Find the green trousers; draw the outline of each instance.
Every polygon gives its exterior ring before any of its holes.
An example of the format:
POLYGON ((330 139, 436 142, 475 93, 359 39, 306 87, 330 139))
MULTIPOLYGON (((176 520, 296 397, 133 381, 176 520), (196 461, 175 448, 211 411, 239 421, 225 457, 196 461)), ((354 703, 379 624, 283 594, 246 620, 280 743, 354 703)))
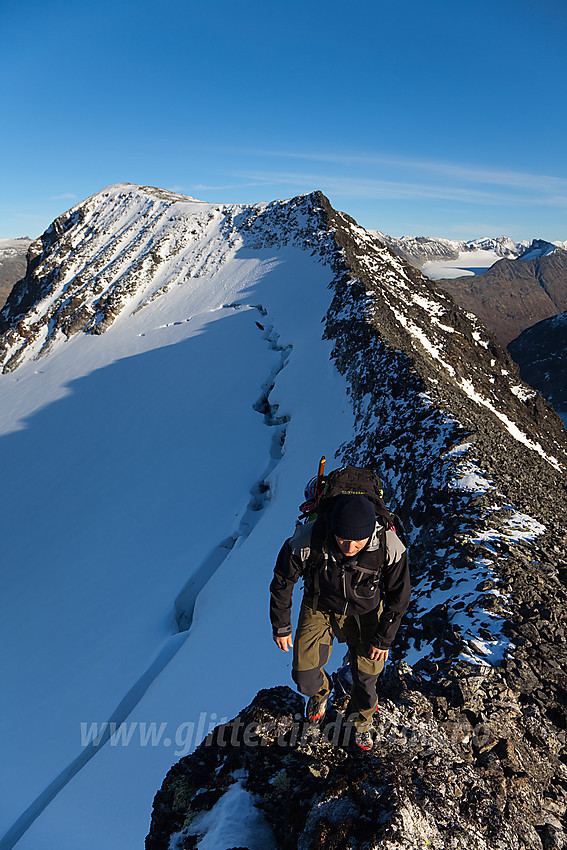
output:
POLYGON ((373 715, 377 707, 376 681, 384 666, 384 660, 371 661, 368 655, 371 639, 375 634, 381 607, 375 611, 361 616, 357 620, 352 616, 333 615, 326 610, 319 610, 314 614, 309 601, 304 599, 301 608, 294 644, 294 654, 292 676, 300 692, 306 696, 324 697, 331 692, 331 679, 323 668, 330 658, 334 638, 338 628, 341 633, 339 640, 346 640, 354 683, 346 716, 351 717, 357 730, 363 731, 371 727, 373 715))

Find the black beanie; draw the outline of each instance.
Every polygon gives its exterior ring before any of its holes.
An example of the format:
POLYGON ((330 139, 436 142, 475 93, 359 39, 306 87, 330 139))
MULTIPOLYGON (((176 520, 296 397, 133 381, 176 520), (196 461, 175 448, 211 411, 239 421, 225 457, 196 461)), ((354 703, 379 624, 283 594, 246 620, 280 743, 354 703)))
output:
POLYGON ((338 500, 331 513, 330 520, 330 529, 338 538, 349 540, 362 540, 370 537, 374 532, 376 521, 376 515, 372 503, 365 497, 361 495, 343 495, 338 500))

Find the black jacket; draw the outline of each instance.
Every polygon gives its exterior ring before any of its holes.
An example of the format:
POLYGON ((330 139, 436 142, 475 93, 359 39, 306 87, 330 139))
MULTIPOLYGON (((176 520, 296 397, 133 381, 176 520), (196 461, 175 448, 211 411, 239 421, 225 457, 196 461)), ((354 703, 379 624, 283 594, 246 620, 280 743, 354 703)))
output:
POLYGON ((335 544, 333 535, 328 535, 322 546, 323 562, 318 568, 308 566, 307 562, 311 553, 311 542, 314 523, 298 526, 294 535, 285 542, 278 556, 270 589, 271 596, 270 615, 274 636, 291 635, 291 604, 294 585, 301 576, 305 580, 305 597, 311 602, 314 593, 313 570, 317 569, 319 577, 318 609, 344 615, 361 615, 378 609, 381 602, 383 607, 372 644, 383 650, 391 646, 410 599, 410 581, 407 552, 394 530, 386 530, 378 518, 374 534, 366 548, 352 558, 344 556, 335 544))

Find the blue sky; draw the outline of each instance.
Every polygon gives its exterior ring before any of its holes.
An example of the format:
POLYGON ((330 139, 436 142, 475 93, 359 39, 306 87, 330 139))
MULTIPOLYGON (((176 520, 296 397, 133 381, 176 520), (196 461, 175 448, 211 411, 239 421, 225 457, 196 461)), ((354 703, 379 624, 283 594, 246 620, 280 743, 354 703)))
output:
POLYGON ((0 237, 38 236, 58 214, 108 184, 129 182, 170 188, 212 202, 258 202, 321 189, 336 207, 349 213, 364 226, 395 235, 422 234, 461 238, 507 234, 516 239, 567 240, 566 76, 567 6, 563 0, 481 0, 457 4, 443 0, 357 0, 288 0, 284 3, 175 0, 160 3, 135 0, 4 0, 0 7, 0 76, 3 128, 0 138, 0 237))

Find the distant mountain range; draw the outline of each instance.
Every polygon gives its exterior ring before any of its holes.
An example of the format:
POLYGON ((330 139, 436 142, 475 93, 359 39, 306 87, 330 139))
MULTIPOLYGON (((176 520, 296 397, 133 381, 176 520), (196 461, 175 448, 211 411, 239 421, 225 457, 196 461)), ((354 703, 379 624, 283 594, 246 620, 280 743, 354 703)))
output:
POLYGON ((438 237, 418 236, 393 237, 376 230, 370 232, 399 255, 416 267, 422 269, 427 276, 433 279, 452 276, 443 272, 455 267, 457 274, 467 268, 472 275, 480 268, 485 269, 502 258, 511 259, 521 258, 532 259, 545 253, 552 253, 557 247, 567 249, 567 242, 550 242, 539 239, 517 242, 506 236, 481 238, 467 241, 453 240, 438 237))
POLYGON ((480 251, 494 253, 494 261, 502 257, 517 258, 528 248, 529 242, 516 242, 510 238, 505 236, 494 238, 484 238, 466 241, 451 240, 443 238, 422 236, 412 237, 413 236, 393 237, 385 234, 378 230, 373 230, 372 233, 385 244, 417 268, 422 268, 431 262, 461 260, 465 266, 468 259, 473 254, 480 251))
POLYGON ((3 306, 14 284, 25 275, 26 269, 26 254, 31 241, 30 237, 23 237, 15 239, 0 239, 0 307, 3 306))
POLYGON ((492 331, 502 346, 506 346, 520 367, 522 378, 540 392, 565 419, 567 408, 567 382, 565 378, 567 360, 567 242, 551 242, 541 239, 517 242, 507 237, 478 239, 465 242, 431 237, 390 237, 378 231, 371 232, 401 257, 419 269, 450 294, 459 306, 479 317, 487 328, 492 331))
POLYGON ((405 250, 410 246, 414 257, 422 264, 422 270, 450 294, 459 306, 479 317, 486 327, 492 331, 502 346, 506 346, 520 367, 522 378, 540 392, 564 418, 567 410, 567 382, 565 378, 567 357, 567 242, 552 243, 540 239, 527 243, 514 243, 504 237, 496 240, 480 240, 468 243, 452 243, 447 240, 415 239, 402 239, 405 250), (484 271, 480 264, 491 260, 489 252, 502 255, 484 271), (454 277, 459 268, 466 273, 454 277))

